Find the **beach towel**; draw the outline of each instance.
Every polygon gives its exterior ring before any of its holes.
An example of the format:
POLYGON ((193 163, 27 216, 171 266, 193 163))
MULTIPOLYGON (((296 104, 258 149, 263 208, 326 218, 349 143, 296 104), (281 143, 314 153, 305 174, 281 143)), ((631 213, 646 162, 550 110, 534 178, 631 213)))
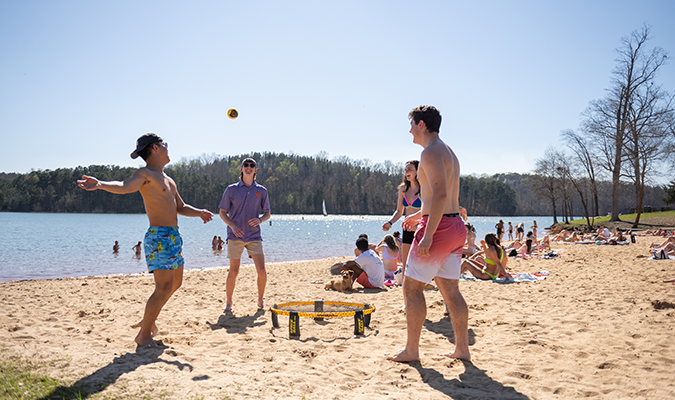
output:
POLYGON ((629 245, 628 241, 605 242, 599 241, 586 241, 576 242, 572 243, 575 244, 580 245, 585 244, 606 245, 629 245))
POLYGON ((533 273, 521 272, 514 274, 509 274, 511 281, 509 282, 505 282, 504 278, 499 278, 496 280, 483 280, 476 278, 469 274, 462 274, 460 277, 460 281, 476 281, 485 282, 506 283, 531 282, 535 282, 543 280, 549 275, 551 275, 551 273, 547 271, 541 271, 533 273))
MULTIPOLYGON (((539 259, 551 259, 560 257, 564 256, 556 250, 552 250, 547 253, 543 253, 541 254, 537 253, 529 254, 524 257, 524 259, 528 259, 532 258, 539 259)), ((516 257, 510 257, 513 258, 523 258, 521 254, 519 252, 516 257)))

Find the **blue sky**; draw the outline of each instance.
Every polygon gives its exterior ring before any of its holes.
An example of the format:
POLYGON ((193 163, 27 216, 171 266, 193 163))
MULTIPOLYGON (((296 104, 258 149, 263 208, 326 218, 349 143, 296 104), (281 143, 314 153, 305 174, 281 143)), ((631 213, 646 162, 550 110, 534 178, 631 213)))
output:
MULTIPOLYGON (((603 98, 609 86, 620 39, 648 24, 653 35, 649 45, 662 47, 675 58, 675 1, 620 1, 342 1, 0 1, 0 172, 19 172, 94 164, 140 166, 144 163, 129 157, 140 134, 153 131, 169 142, 172 161, 212 154, 225 155, 269 151, 313 156, 323 151, 331 158, 342 156, 379 163, 389 160, 395 163, 418 158, 422 148, 412 143, 407 113, 419 104, 434 104, 442 113, 441 137, 457 152, 463 174, 528 173, 549 145, 559 145, 558 136, 563 129, 578 129, 580 116, 591 100, 603 98), (241 116, 233 121, 226 116, 229 108, 236 108, 241 116)), ((675 61, 664 66, 658 79, 668 91, 675 91, 675 61)))

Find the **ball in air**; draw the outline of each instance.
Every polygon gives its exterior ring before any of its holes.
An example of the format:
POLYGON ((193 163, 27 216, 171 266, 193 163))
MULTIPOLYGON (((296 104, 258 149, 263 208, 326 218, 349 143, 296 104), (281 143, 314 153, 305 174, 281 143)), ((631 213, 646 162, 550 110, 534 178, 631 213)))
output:
POLYGON ((235 109, 232 109, 228 110, 227 114, 229 118, 234 119, 238 117, 238 111, 235 109))

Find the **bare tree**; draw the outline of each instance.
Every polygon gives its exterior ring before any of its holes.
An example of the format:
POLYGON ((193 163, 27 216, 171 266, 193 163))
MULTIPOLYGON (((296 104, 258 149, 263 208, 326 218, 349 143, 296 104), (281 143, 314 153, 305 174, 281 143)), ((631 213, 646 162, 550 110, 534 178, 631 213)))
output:
MULTIPOLYGON (((587 203, 588 196, 586 195, 590 180, 586 175, 585 166, 579 157, 569 156, 564 153, 559 153, 560 157, 557 169, 558 173, 564 177, 564 179, 572 185, 579 195, 587 222, 588 227, 592 228, 593 224, 590 219, 588 206, 587 203)), ((597 187, 595 190, 595 195, 597 198, 597 187)))
POLYGON ((630 103, 630 112, 625 149, 631 168, 626 174, 632 182, 636 199, 637 214, 633 227, 638 226, 642 208, 646 181, 656 173, 655 166, 666 163, 673 141, 673 136, 669 130, 675 115, 674 98, 663 91, 657 86, 651 84, 643 87, 637 94, 634 102, 630 103))
POLYGON ((543 157, 535 160, 535 169, 531 181, 531 189, 536 197, 549 200, 551 202, 553 214, 553 223, 558 223, 557 216, 557 200, 559 196, 559 182, 557 169, 559 157, 558 153, 554 147, 550 146, 546 150, 543 157))
POLYGON ((603 165, 612 175, 612 200, 611 221, 618 221, 619 188, 623 162, 626 158, 624 147, 630 122, 632 104, 636 102, 637 94, 647 86, 652 85, 657 72, 667 59, 667 55, 660 47, 654 47, 650 53, 646 47, 646 43, 650 38, 650 30, 648 26, 644 26, 641 30, 632 32, 630 36, 621 39, 622 46, 617 49, 618 54, 617 65, 613 72, 612 85, 605 99, 591 102, 590 106, 585 112, 585 128, 596 136, 606 159, 603 165))
MULTIPOLYGON (((584 171, 587 178, 591 194, 592 202, 589 202, 593 216, 599 216, 599 204, 597 182, 598 177, 597 166, 597 159, 595 155, 594 147, 588 139, 587 135, 583 136, 576 133, 572 130, 566 130, 561 133, 561 139, 566 143, 567 147, 571 150, 574 161, 570 163, 575 167, 571 167, 575 172, 573 181, 579 182, 581 179, 581 171, 584 171)), ((582 202, 586 208, 583 197, 582 202)))
POLYGON ((572 204, 573 202, 571 194, 570 179, 570 168, 567 157, 563 152, 556 151, 555 154, 556 159, 555 162, 555 175, 558 185, 558 195, 562 198, 563 218, 565 223, 569 222, 569 217, 573 217, 573 209, 572 204))

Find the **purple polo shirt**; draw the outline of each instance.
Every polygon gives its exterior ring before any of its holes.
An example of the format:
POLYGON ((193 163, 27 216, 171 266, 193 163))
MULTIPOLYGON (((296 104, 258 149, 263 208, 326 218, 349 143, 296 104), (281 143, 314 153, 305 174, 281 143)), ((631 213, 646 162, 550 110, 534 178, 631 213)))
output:
POLYGON ((267 189, 263 186, 254 181, 251 186, 246 186, 241 179, 238 183, 232 184, 227 187, 220 202, 219 208, 227 212, 228 216, 244 233, 243 239, 235 236, 231 228, 227 226, 227 240, 242 240, 246 242, 253 241, 262 241, 260 226, 253 227, 248 224, 248 220, 259 217, 261 212, 270 211, 270 207, 267 189))

